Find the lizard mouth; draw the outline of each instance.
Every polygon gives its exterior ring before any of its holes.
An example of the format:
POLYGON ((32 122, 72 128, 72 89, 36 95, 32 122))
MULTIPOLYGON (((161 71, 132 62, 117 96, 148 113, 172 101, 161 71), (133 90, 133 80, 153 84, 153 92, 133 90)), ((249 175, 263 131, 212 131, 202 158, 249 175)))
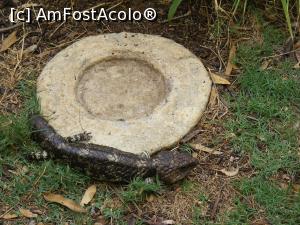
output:
POLYGON ((175 183, 181 180, 187 176, 188 175, 189 175, 192 170, 198 165, 198 161, 196 159, 194 160, 188 164, 180 167, 173 170, 169 173, 164 176, 163 175, 163 180, 168 183, 173 184, 171 183, 175 183))

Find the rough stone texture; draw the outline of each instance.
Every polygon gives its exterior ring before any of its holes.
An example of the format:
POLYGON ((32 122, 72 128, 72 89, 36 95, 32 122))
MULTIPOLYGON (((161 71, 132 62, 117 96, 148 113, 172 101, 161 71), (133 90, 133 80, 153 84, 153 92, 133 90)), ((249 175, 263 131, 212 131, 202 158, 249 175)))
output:
POLYGON ((150 65, 143 61, 136 59, 126 59, 112 59, 103 61, 90 67, 83 72, 83 77, 78 81, 78 85, 76 92, 80 103, 94 116, 107 120, 121 120, 136 119, 145 116, 150 115, 154 109, 166 96, 166 87, 164 79, 161 73, 150 65))
POLYGON ((200 60, 187 49, 171 40, 157 36, 131 33, 119 33, 87 37, 73 44, 55 56, 46 66, 38 79, 38 85, 37 90, 41 105, 42 114, 49 119, 49 123, 63 136, 68 136, 85 131, 93 133, 92 143, 114 147, 121 150, 138 154, 144 152, 153 153, 163 148, 169 147, 179 141, 198 121, 207 104, 211 87, 211 82, 207 72, 200 60))

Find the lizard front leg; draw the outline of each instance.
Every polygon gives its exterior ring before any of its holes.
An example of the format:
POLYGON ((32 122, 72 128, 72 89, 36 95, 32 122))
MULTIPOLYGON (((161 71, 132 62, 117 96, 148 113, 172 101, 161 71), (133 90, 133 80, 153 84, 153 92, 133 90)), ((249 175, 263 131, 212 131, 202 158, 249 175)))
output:
POLYGON ((87 142, 91 140, 92 136, 90 132, 88 132, 84 131, 84 132, 70 136, 65 138, 65 139, 68 143, 72 143, 87 142))

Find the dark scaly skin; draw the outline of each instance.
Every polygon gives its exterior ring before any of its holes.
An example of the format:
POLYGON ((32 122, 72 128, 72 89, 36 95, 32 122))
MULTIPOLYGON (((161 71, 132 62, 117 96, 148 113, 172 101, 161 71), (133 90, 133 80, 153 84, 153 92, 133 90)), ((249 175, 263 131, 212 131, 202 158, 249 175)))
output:
POLYGON ((135 177, 144 177, 142 178, 152 177, 158 175, 163 182, 167 183, 174 183, 184 178, 198 163, 198 161, 186 153, 182 153, 174 151, 162 151, 155 155, 149 158, 126 152, 110 147, 92 144, 74 143, 69 143, 52 128, 42 116, 36 115, 31 118, 31 121, 34 132, 33 133, 33 138, 50 154, 54 155, 55 158, 59 158, 76 167, 101 180, 117 182, 129 182, 135 177))

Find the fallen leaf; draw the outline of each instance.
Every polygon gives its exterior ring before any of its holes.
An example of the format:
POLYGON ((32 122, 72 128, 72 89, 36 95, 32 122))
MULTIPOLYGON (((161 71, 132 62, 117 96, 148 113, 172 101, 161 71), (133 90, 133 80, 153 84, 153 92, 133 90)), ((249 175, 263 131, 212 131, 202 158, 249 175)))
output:
POLYGON ((146 198, 147 202, 153 202, 155 199, 155 195, 151 194, 149 195, 147 195, 146 198))
POLYGON ((285 190, 287 190, 289 186, 287 183, 280 182, 278 185, 281 186, 279 187, 285 190))
POLYGON ((31 213, 32 212, 36 214, 41 215, 44 213, 40 210, 38 209, 31 209, 31 213))
POLYGON ((261 65, 260 68, 260 70, 266 70, 268 68, 272 61, 271 59, 267 59, 269 60, 264 60, 261 65))
POLYGON ((167 225, 171 225, 175 224, 175 221, 173 220, 164 220, 162 223, 162 224, 167 225))
POLYGON ((233 64, 232 65, 232 69, 235 70, 239 70, 240 69, 237 65, 233 64))
POLYGON ((204 146, 201 144, 189 144, 191 147, 197 150, 202 151, 215 155, 219 155, 223 154, 222 152, 215 150, 211 148, 209 148, 205 146, 204 146))
POLYGON ((29 170, 28 167, 24 166, 20 167, 21 166, 18 166, 16 171, 12 170, 8 170, 9 172, 17 176, 26 174, 29 170))
POLYGON ((89 203, 93 198, 95 194, 97 189, 96 190, 96 185, 93 185, 89 187, 85 192, 80 203, 81 206, 83 206, 89 203))
POLYGON ((284 180, 290 181, 291 179, 291 177, 289 175, 285 174, 283 174, 282 177, 284 180))
MULTIPOLYGON (((34 44, 35 45, 32 45, 28 47, 23 51, 23 55, 27 55, 33 52, 37 49, 38 46, 34 44)), ((20 49, 19 54, 21 54, 21 50, 20 49)))
POLYGON ((96 223, 93 224, 95 225, 105 225, 105 223, 100 223, 96 222, 96 223))
POLYGON ((232 176, 236 176, 238 174, 239 170, 239 168, 235 168, 235 169, 229 171, 225 169, 219 170, 221 172, 227 176, 232 177, 232 176))
POLYGON ((226 79, 222 77, 221 76, 214 73, 210 72, 210 75, 212 79, 213 83, 217 84, 228 85, 231 83, 226 79))
POLYGON ((293 67, 295 69, 299 69, 300 67, 300 62, 296 63, 293 67))
POLYGON ((35 219, 34 221, 33 219, 29 221, 28 225, 36 225, 35 219))
POLYGON ((18 218, 18 215, 14 214, 10 214, 8 213, 4 215, 1 217, 1 218, 5 220, 8 220, 18 218))
POLYGON ((296 49, 300 48, 300 40, 298 40, 294 45, 295 50, 296 49))
POLYGON ((232 62, 234 57, 235 57, 236 51, 236 46, 233 44, 230 50, 229 54, 228 61, 225 72, 225 75, 229 76, 230 75, 231 75, 233 67, 234 67, 232 62))
POLYGON ((66 198, 61 195, 57 194, 49 193, 45 194, 44 193, 44 198, 46 201, 53 202, 60 204, 66 207, 75 212, 83 213, 87 212, 87 210, 83 208, 78 204, 72 200, 66 198))
POLYGON ((22 215, 27 218, 34 218, 38 216, 38 215, 31 212, 30 210, 21 208, 19 210, 21 214, 22 215))
POLYGON ((14 32, 10 34, 7 38, 3 40, 2 45, 0 51, 1 52, 5 51, 17 41, 16 33, 17 33, 15 30, 14 32))
POLYGON ((105 218, 103 216, 99 216, 96 220, 97 221, 93 224, 96 225, 103 225, 107 224, 105 218))
POLYGON ((235 133, 230 133, 226 136, 229 138, 233 138, 236 137, 235 133))
POLYGON ((295 192, 299 193, 300 191, 300 184, 294 184, 293 187, 294 192, 295 192))
POLYGON ((128 223, 126 224, 131 225, 136 225, 136 221, 137 223, 136 219, 137 220, 135 216, 133 214, 131 215, 130 216, 128 220, 128 223))

